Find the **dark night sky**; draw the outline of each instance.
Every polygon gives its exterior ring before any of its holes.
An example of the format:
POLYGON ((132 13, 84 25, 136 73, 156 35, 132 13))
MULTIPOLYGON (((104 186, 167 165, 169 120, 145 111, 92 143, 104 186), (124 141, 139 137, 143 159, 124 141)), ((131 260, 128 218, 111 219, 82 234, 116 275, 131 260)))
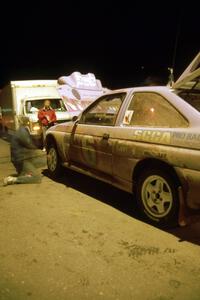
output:
POLYGON ((2 8, 0 20, 1 32, 0 63, 0 87, 10 80, 27 79, 52 79, 64 75, 69 75, 72 71, 93 72, 102 81, 103 85, 112 88, 132 86, 139 84, 148 76, 159 76, 166 82, 168 75, 167 68, 172 65, 173 55, 176 36, 179 31, 175 65, 175 78, 179 75, 200 49, 200 35, 199 12, 197 7, 184 4, 179 5, 169 1, 160 1, 158 5, 154 2, 140 2, 131 6, 125 1, 121 1, 119 5, 111 1, 106 4, 102 1, 84 2, 79 3, 74 1, 69 6, 68 1, 62 2, 55 1, 51 4, 40 4, 28 0, 26 5, 13 6, 12 2, 8 3, 7 7, 2 8))

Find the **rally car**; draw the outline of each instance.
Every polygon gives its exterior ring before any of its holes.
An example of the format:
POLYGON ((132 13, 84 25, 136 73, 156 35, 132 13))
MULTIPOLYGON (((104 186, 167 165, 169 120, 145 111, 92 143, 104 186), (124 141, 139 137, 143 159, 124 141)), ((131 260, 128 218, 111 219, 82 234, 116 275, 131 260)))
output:
POLYGON ((200 209, 200 203, 200 113, 198 109, 200 105, 200 86, 196 84, 195 95, 199 95, 194 102, 190 99, 188 102, 181 97, 181 88, 173 89, 166 87, 141 87, 116 90, 103 95, 82 112, 78 119, 67 123, 59 124, 49 129, 46 138, 48 157, 48 169, 51 176, 58 176, 62 166, 86 174, 104 181, 133 194, 133 201, 136 201, 141 212, 149 221, 160 226, 171 226, 177 223, 180 205, 183 201, 187 207, 194 209, 200 209))

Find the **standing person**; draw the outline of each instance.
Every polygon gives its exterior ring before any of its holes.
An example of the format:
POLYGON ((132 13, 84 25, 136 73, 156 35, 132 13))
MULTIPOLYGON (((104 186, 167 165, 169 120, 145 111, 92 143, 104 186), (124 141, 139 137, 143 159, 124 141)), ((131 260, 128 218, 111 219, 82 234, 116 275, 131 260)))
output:
POLYGON ((51 108, 51 104, 50 100, 45 100, 44 102, 44 106, 43 108, 39 110, 38 114, 38 118, 41 125, 42 125, 43 141, 43 145, 45 148, 45 143, 46 133, 47 129, 54 125, 54 124, 57 120, 55 112, 55 110, 51 108))
POLYGON ((16 132, 12 137, 10 145, 11 156, 11 160, 17 172, 17 177, 9 176, 3 179, 3 184, 4 186, 17 183, 17 184, 22 183, 40 183, 42 177, 39 171, 38 172, 38 167, 44 166, 44 154, 41 150, 37 149, 37 148, 33 142, 28 129, 25 125, 21 124, 19 128, 16 132))

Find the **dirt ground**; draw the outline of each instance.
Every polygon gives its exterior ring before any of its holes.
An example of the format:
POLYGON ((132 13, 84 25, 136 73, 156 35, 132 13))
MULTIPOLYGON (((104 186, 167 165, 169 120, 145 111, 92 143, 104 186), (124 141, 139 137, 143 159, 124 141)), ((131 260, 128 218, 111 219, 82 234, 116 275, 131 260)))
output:
MULTIPOLYGON (((57 182, 50 179, 44 165, 42 184, 0 186, 0 300, 22 300, 26 299, 43 300, 80 300, 84 299, 147 300, 200 300, 200 217, 196 216, 192 224, 183 228, 177 228, 167 232, 153 227, 138 219, 137 214, 134 210, 133 200, 131 196, 108 185, 87 177, 66 170, 65 176, 57 182)), ((7 141, 0 139, 0 181, 5 176, 13 174, 14 170, 9 157, 9 145, 7 141)))

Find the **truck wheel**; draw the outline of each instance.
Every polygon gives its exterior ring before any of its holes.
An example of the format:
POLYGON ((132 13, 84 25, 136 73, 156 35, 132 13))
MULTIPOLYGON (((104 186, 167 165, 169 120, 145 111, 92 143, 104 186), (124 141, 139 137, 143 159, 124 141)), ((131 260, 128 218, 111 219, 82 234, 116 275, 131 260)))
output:
POLYGON ((173 177, 165 171, 157 169, 148 169, 141 173, 137 181, 136 196, 136 201, 142 215, 152 224, 161 227, 175 227, 178 223, 178 218, 179 202, 177 188, 177 184, 173 181, 173 177))
POLYGON ((60 176, 62 172, 61 160, 58 153, 56 145, 53 143, 47 147, 47 164, 49 173, 51 176, 51 177, 55 178, 60 176))

